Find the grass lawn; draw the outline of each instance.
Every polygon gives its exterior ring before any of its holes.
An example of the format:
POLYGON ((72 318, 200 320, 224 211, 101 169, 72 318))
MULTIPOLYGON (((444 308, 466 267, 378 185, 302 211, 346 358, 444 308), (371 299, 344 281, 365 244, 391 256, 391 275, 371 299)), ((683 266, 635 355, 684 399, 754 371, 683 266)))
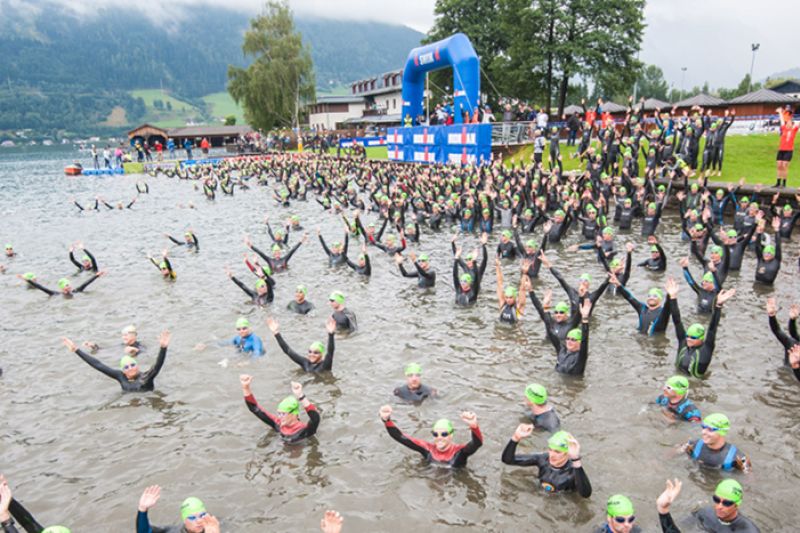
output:
MULTIPOLYGON (((711 176, 709 181, 717 181, 736 182, 743 176, 748 183, 763 183, 767 185, 774 184, 776 177, 776 170, 775 157, 780 137, 776 134, 760 134, 758 135, 730 135, 726 137, 723 170, 721 177, 711 176)), ((569 147, 562 143, 561 147, 563 170, 575 170, 582 168, 577 159, 569 158, 575 151, 575 147, 569 147)), ((525 162, 530 162, 533 150, 532 145, 527 145, 504 159, 504 164, 509 165, 513 156, 518 162, 521 156, 525 162)), ((790 168, 790 186, 797 183, 800 170, 790 168)), ((544 158, 545 167, 549 165, 549 150, 545 149, 544 158)), ((640 168, 644 168, 644 158, 640 155, 640 168)), ((593 143, 597 147, 597 141, 593 143)))
POLYGON ((222 122, 224 118, 230 115, 234 115, 237 120, 237 124, 244 124, 244 114, 242 108, 236 104, 228 92, 219 92, 204 96, 202 99, 206 103, 209 112, 212 117, 222 122))
POLYGON ((146 113, 141 121, 161 127, 181 127, 186 125, 188 119, 202 120, 202 113, 195 107, 189 103, 171 96, 167 92, 163 92, 159 89, 140 89, 130 91, 131 96, 135 98, 142 98, 146 106, 146 113), (155 100, 160 100, 164 102, 165 109, 157 109, 153 104, 155 100), (166 110, 167 101, 171 104, 172 110, 166 110))

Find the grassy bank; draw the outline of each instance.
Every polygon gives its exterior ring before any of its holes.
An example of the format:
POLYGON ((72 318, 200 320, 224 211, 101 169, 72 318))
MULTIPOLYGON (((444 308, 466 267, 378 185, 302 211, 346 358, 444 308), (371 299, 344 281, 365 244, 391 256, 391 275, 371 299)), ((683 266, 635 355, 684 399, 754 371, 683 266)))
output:
MULTIPOLYGON (((721 181, 736 182, 743 176, 748 183, 763 183, 769 185, 774 184, 776 177, 775 157, 780 137, 776 134, 764 134, 762 135, 744 135, 730 136, 726 137, 723 170, 721 177, 711 176, 711 181, 721 181)), ((570 157, 576 152, 575 147, 571 147, 561 144, 562 163, 565 170, 576 170, 583 167, 578 160, 570 157)), ((528 145, 504 159, 504 163, 508 165, 514 156, 518 162, 522 158, 527 164, 531 159, 533 150, 532 146, 528 145)), ((790 167, 790 184, 796 184, 800 179, 800 169, 790 167)), ((545 150, 544 159, 545 166, 549 166, 549 150, 545 150)), ((644 168, 645 161, 640 153, 640 168, 644 168)), ((596 140, 593 146, 598 147, 596 140)))

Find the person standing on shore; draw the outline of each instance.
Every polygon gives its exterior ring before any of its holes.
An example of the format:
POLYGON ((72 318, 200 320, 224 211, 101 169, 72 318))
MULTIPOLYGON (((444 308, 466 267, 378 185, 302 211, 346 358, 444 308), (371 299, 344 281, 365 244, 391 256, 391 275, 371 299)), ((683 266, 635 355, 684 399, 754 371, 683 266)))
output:
POLYGON ((774 188, 786 187, 788 176, 788 167, 792 159, 794 146, 795 137, 800 126, 800 124, 794 123, 791 109, 788 105, 786 109, 777 108, 776 110, 779 116, 780 124, 780 143, 776 158, 777 162, 777 180, 774 188))

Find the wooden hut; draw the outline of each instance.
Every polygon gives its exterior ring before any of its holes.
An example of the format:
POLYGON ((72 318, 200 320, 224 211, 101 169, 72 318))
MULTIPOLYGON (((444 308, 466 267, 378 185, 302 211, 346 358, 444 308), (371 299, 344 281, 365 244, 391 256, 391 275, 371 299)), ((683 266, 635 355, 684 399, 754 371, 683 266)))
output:
POLYGON ((793 113, 799 102, 796 98, 773 90, 763 88, 735 98, 728 102, 730 109, 736 111, 737 117, 742 117, 776 115, 776 108, 789 106, 793 113))

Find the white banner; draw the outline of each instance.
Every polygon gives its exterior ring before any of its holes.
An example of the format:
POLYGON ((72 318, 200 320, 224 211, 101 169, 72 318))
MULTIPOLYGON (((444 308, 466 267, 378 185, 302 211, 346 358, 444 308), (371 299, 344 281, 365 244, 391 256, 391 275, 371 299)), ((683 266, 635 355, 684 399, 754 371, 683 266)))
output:
POLYGON ((447 143, 450 145, 476 145, 476 133, 461 134, 463 133, 449 133, 448 136, 447 143))

